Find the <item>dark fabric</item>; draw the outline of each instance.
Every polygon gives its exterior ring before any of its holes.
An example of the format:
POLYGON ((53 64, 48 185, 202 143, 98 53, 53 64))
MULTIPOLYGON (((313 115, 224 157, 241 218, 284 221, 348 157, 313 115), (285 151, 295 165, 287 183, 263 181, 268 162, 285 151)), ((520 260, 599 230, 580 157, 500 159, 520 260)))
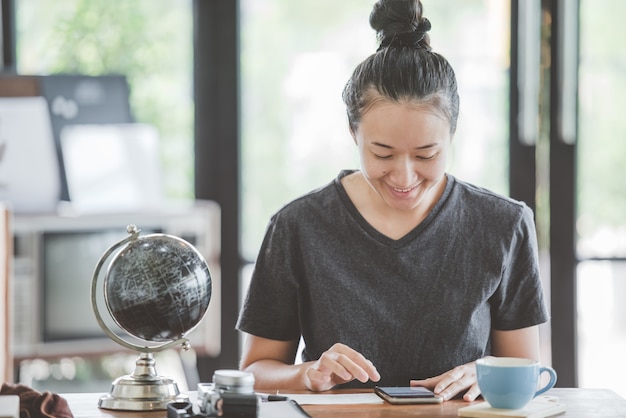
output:
MULTIPOLYGON (((457 180, 449 175, 444 193, 429 215, 416 228, 400 239, 394 240, 378 232, 360 214, 341 185, 342 172, 333 182, 286 205, 271 220, 255 266, 248 294, 237 325, 241 331, 275 340, 304 339, 303 361, 314 360, 335 343, 341 342, 362 353, 374 363, 381 375, 380 386, 408 386, 409 380, 431 377, 491 353, 491 331, 520 329, 548 321, 539 274, 537 244, 532 211, 524 204, 457 180)), ((356 381, 349 385, 360 386, 356 381)))
POLYGON ((17 384, 13 385, 4 383, 0 391, 0 395, 18 395, 20 399, 20 418, 73 418, 73 415, 66 400, 57 394, 46 391, 42 393, 35 390, 25 385, 17 384))

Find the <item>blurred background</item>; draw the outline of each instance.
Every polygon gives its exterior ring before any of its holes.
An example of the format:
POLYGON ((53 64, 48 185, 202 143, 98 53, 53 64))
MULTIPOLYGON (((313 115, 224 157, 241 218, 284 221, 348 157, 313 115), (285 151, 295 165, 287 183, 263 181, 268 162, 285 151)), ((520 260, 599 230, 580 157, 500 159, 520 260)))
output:
MULTIPOLYGON (((135 0, 127 3, 102 0, 2 0, 4 68, 5 76, 49 76, 67 74, 95 77, 122 75, 126 81, 131 121, 157 128, 161 186, 166 201, 215 200, 221 207, 219 264, 222 276, 220 350, 198 354, 190 367, 198 373, 187 381, 208 380, 216 367, 237 367, 239 338, 233 324, 269 217, 288 201, 332 180, 342 168, 358 168, 357 154, 348 131, 341 91, 353 68, 378 47, 367 20, 374 1, 335 0, 135 0)), ((552 364, 559 374, 558 386, 607 387, 626 397, 626 384, 616 371, 626 369, 626 307, 621 302, 626 294, 626 192, 619 173, 626 162, 626 122, 620 109, 626 90, 626 53, 621 45, 626 29, 619 19, 626 14, 626 3, 617 0, 424 0, 425 13, 432 23, 431 45, 448 59, 457 72, 462 108, 449 172, 462 179, 526 202, 536 213, 544 283, 553 321, 542 329, 545 363, 552 364)), ((16 359, 16 378, 34 386, 81 390, 81 379, 109 381, 120 373, 110 367, 111 354, 95 359, 82 356, 28 356, 16 359)))

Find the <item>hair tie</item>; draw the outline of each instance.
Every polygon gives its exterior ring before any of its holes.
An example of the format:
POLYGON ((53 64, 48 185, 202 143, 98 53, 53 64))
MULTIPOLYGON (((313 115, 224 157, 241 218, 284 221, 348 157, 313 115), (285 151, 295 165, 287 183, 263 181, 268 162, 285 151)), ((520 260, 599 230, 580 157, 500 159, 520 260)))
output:
POLYGON ((427 18, 423 18, 411 32, 399 33, 384 37, 381 42, 377 52, 387 47, 391 46, 400 48, 403 47, 418 47, 428 31, 431 29, 431 23, 427 18))
POLYGON ((427 18, 423 18, 418 24, 414 31, 419 32, 423 32, 424 34, 429 31, 430 31, 431 27, 431 23, 430 22, 427 18))

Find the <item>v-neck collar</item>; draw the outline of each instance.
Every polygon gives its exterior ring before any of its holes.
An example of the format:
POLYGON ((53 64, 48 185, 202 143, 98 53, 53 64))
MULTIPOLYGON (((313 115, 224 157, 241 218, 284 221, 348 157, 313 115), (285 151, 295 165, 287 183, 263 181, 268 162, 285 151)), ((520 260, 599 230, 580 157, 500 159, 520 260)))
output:
POLYGON ((447 179, 445 189, 432 209, 422 221, 413 229, 399 239, 394 239, 382 233, 371 225, 362 215, 351 200, 346 190, 341 182, 342 178, 357 171, 358 170, 342 170, 335 180, 335 187, 339 195, 347 210, 359 225, 373 238, 387 246, 395 248, 400 248, 411 242, 421 234, 428 226, 441 210, 445 202, 450 194, 455 182, 454 176, 446 174, 447 179))

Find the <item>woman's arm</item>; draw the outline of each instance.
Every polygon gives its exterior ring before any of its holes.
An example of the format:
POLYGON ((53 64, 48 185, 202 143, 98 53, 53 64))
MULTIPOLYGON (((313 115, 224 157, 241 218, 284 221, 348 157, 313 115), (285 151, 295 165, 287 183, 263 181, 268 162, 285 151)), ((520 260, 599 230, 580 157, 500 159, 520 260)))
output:
POLYGON ((372 363, 354 350, 342 344, 335 344, 327 351, 323 353, 319 360, 293 365, 298 346, 299 340, 285 341, 273 340, 247 334, 241 356, 240 369, 255 374, 255 386, 256 390, 282 389, 323 391, 328 390, 338 384, 344 383, 357 379, 362 382, 369 380, 379 381, 380 377, 372 363))
MULTIPOLYGON (((462 398, 466 401, 473 401, 481 394, 477 383, 476 376, 475 361, 457 367, 441 375, 422 380, 412 380, 410 385, 428 387, 446 400, 450 399, 462 391, 468 389, 462 398)), ((525 328, 508 331, 493 330, 491 342, 492 346, 492 355, 499 357, 516 357, 527 358, 539 361, 540 357, 539 332, 538 325, 525 328)))
POLYGON ((514 357, 527 358, 540 361, 540 353, 539 330, 539 326, 533 326, 509 331, 504 331, 492 330, 492 355, 499 357, 514 357))
POLYGON ((299 384, 302 380, 301 376, 301 367, 294 366, 294 362, 299 340, 285 341, 281 341, 268 339, 248 334, 246 333, 239 367, 242 370, 255 374, 255 389, 274 389, 279 388, 306 389, 299 384))

